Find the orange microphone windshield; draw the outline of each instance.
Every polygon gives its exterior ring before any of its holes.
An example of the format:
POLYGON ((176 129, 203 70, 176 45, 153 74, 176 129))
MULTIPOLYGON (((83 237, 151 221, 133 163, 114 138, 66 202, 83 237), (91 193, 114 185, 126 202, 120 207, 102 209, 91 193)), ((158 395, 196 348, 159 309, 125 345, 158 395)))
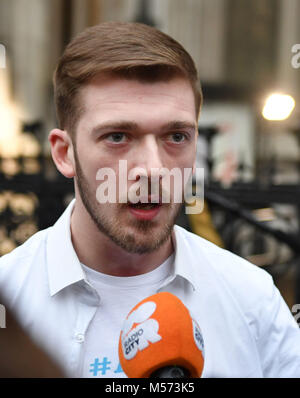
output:
POLYGON ((180 367, 187 371, 188 377, 201 377, 204 365, 204 346, 200 328, 194 319, 193 320, 187 308, 178 297, 168 292, 161 292, 146 298, 135 306, 129 313, 123 325, 119 341, 119 357, 122 368, 127 376, 131 378, 148 378, 161 369, 171 366, 180 367))

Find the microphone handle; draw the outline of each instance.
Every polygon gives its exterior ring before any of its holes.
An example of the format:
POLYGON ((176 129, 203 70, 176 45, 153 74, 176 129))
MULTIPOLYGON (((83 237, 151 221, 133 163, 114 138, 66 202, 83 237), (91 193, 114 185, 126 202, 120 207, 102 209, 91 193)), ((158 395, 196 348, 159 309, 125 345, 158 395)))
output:
POLYGON ((172 365, 171 366, 167 366, 160 368, 153 372, 150 376, 150 378, 189 378, 190 376, 190 372, 186 369, 180 366, 172 365))

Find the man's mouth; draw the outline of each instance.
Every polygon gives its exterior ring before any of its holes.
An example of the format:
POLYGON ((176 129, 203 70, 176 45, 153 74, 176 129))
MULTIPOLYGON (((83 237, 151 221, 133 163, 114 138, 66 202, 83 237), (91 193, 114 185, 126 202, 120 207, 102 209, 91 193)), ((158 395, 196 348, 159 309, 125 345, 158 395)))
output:
POLYGON ((146 203, 139 202, 135 203, 129 203, 128 205, 130 212, 136 219, 141 220, 151 220, 155 218, 158 214, 160 211, 161 205, 162 207, 161 203, 146 203))
POLYGON ((162 205, 159 203, 143 203, 139 202, 135 204, 131 203, 129 203, 130 208, 135 209, 145 210, 149 210, 154 209, 162 205))
POLYGON ((147 197, 143 197, 136 203, 129 203, 130 208, 138 210, 152 210, 157 208, 161 206, 162 202, 162 201, 159 196, 155 195, 150 195, 147 197))

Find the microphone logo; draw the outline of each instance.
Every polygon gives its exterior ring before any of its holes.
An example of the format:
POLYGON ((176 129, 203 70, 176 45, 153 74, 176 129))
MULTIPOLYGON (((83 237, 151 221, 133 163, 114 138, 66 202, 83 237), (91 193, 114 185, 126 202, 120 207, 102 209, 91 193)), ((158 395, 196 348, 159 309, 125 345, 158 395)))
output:
POLYGON ((203 356, 204 354, 204 343, 200 327, 194 319, 192 319, 193 329, 193 334, 194 340, 196 344, 196 345, 201 352, 202 350, 203 356))
POLYGON ((156 302, 149 301, 140 305, 137 309, 130 313, 125 321, 121 335, 122 349, 125 359, 129 360, 135 357, 138 351, 142 351, 149 346, 149 343, 155 343, 159 341, 163 338, 158 334, 159 324, 156 319, 150 318, 156 309, 156 302))

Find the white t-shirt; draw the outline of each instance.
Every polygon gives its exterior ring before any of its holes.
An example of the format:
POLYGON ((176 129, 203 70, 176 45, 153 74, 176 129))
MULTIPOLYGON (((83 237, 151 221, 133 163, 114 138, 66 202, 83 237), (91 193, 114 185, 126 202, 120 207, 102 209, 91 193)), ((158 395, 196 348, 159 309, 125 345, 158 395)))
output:
POLYGON ((118 277, 112 276, 98 272, 82 264, 84 270, 87 278, 90 283, 97 291, 100 297, 100 305, 88 328, 85 339, 85 344, 82 371, 82 377, 91 377, 122 378, 126 377, 119 363, 118 350, 119 337, 125 318, 133 307, 146 297, 156 293, 158 289, 172 273, 174 253, 167 260, 154 270, 145 274, 129 277, 118 277))

